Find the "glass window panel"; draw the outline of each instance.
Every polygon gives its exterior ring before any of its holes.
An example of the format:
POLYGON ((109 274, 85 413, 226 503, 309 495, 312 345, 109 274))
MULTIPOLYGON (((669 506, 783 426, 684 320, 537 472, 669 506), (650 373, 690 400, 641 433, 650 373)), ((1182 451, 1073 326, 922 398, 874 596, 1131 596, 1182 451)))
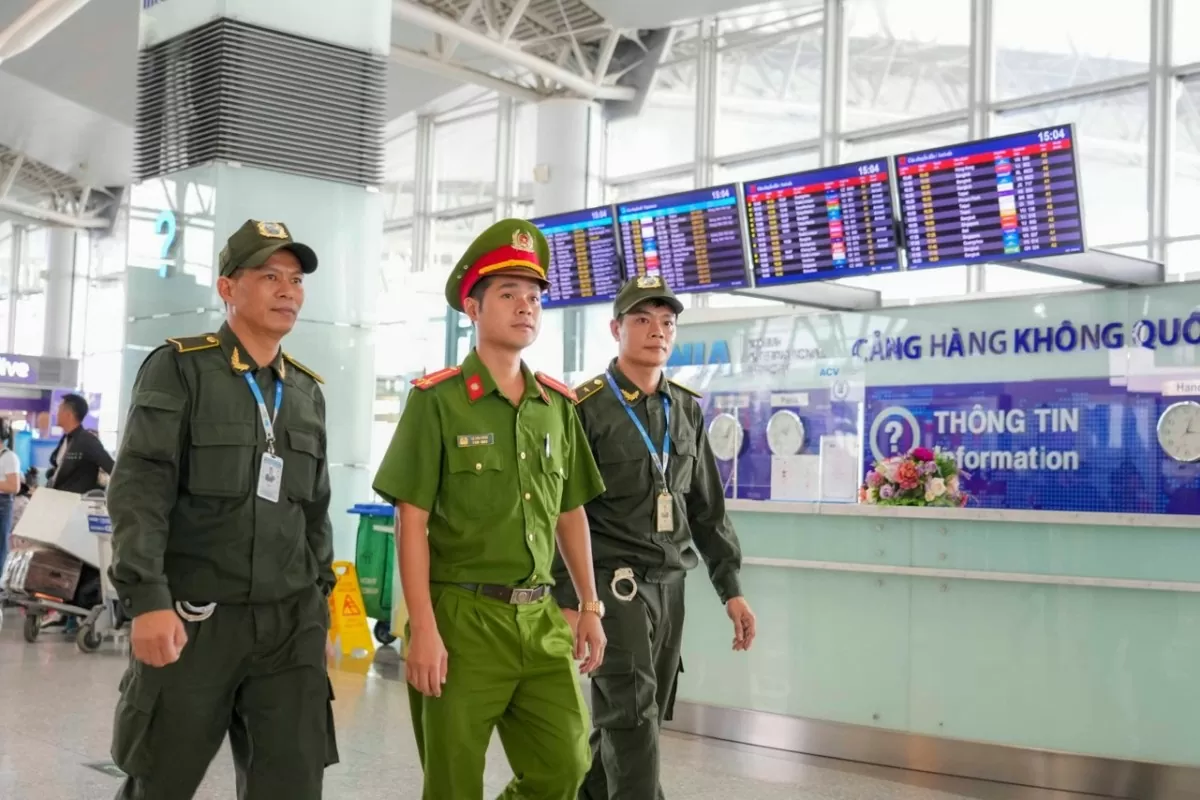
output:
POLYGON ((905 133, 884 137, 843 142, 840 155, 843 163, 896 155, 900 153, 908 152, 958 143, 969 140, 967 125, 964 123, 945 127, 905 133))
MULTIPOLYGON (((516 113, 515 154, 513 182, 514 196, 520 198, 532 198, 534 194, 534 185, 533 172, 537 159, 537 139, 538 129, 536 104, 527 103, 519 106, 516 113)), ((587 144, 581 142, 578 147, 585 149, 587 144)))
POLYGON ((1083 285, 1079 281, 1036 273, 1001 265, 989 265, 985 266, 984 291, 989 294, 996 293, 1035 292, 1041 290, 1083 285))
POLYGON ((434 190, 435 210, 459 208, 491 201, 496 195, 496 186, 498 115, 492 112, 437 125, 434 130, 434 190))
POLYGON ((963 0, 846 0, 845 9, 848 38, 848 72, 845 90, 845 126, 850 130, 922 117, 967 107, 969 72, 970 2, 963 0))
POLYGON ((690 163, 694 160, 696 120, 696 26, 690 26, 677 32, 674 44, 658 71, 640 113, 611 120, 607 123, 606 174, 609 179, 690 163))
POLYGON ((16 319, 16 330, 13 351, 20 354, 41 355, 44 347, 45 302, 48 240, 48 231, 44 228, 25 229, 21 251, 21 261, 19 265, 15 315, 16 319))
POLYGON ((820 166, 820 157, 817 151, 798 151, 784 156, 758 161, 740 163, 728 166, 717 165, 715 172, 716 182, 720 183, 758 180, 784 174, 814 169, 820 166))
POLYGON ((1186 64, 1200 61, 1200 39, 1194 33, 1200 26, 1200 4, 1192 0, 1174 0, 1172 27, 1173 44, 1172 51, 1172 61, 1177 64, 1186 64))
POLYGON ((823 5, 817 1, 764 6, 745 14, 722 19, 719 23, 720 53, 717 98, 716 151, 718 156, 813 138, 819 135, 823 53, 823 5))
POLYGON ((1150 0, 1139 0, 1105 3, 1101 14, 1094 0, 1058 0, 1049 4, 1043 0, 1004 0, 994 4, 995 90, 997 99, 1006 99, 1088 84, 1147 71, 1150 53, 1150 0))
POLYGON ((622 184, 608 186, 606 192, 606 203, 617 203, 653 197, 694 188, 694 175, 690 172, 685 175, 662 177, 622 184))
POLYGON ((385 221, 411 217, 414 207, 416 160, 416 131, 412 130, 403 133, 387 142, 385 153, 386 182, 382 190, 384 201, 384 217, 385 221))
POLYGON ((1200 239, 1193 239, 1170 243, 1167 247, 1166 254, 1166 263, 1167 271, 1172 280, 1200 280, 1200 239))
POLYGON ((1175 115, 1175 127, 1170 204, 1169 233, 1175 236, 1200 233, 1200 215, 1196 215, 1196 208, 1200 206, 1200 78, 1180 81, 1175 115))
POLYGON ((954 266, 842 279, 840 283, 879 291, 885 303, 894 304, 960 297, 966 293, 968 266, 954 266))
POLYGON ((14 268, 13 259, 15 243, 16 229, 9 221, 0 221, 0 352, 9 352, 8 336, 11 307, 13 272, 14 268))
POLYGON ((1083 188, 1085 227, 1088 245, 1101 247, 1106 243, 1122 243, 1144 239, 1148 230, 1148 93, 1144 87, 1122 92, 998 114, 992 124, 993 134, 1003 134, 1059 124, 1076 123, 1080 178, 1083 188))

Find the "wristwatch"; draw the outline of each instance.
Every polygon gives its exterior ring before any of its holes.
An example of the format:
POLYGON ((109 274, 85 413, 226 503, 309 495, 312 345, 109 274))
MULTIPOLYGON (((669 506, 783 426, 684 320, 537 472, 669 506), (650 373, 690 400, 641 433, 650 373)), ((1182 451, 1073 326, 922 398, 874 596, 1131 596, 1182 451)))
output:
POLYGON ((605 606, 602 601, 596 600, 598 601, 588 601, 580 603, 580 613, 594 613, 601 619, 603 619, 605 615, 605 606))

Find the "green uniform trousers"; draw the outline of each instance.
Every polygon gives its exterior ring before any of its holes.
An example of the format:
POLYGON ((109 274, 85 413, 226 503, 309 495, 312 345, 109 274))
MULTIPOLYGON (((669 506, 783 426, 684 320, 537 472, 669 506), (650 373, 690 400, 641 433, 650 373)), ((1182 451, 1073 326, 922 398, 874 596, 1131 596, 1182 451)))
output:
POLYGON ((236 769, 238 797, 242 800, 318 800, 322 794, 324 768, 338 760, 331 704, 333 696, 325 664, 328 612, 325 598, 315 586, 285 600, 263 605, 222 605, 205 621, 184 623, 189 638, 178 662, 158 669, 133 660, 122 680, 113 733, 112 758, 128 776, 117 796, 118 800, 191 800, 227 733, 230 738, 236 769))
MULTIPOLYGON (((671 718, 679 674, 682 670, 681 645, 684 617, 684 573, 671 573, 661 583, 639 580, 637 597, 625 602, 611 592, 612 573, 597 573, 598 592, 607 607, 603 625, 608 641, 604 663, 592 676, 592 712, 596 723, 590 739, 593 763, 579 794, 580 800, 661 800, 659 733, 662 722, 671 718)), ((631 587, 625 582, 617 588, 626 595, 631 587)))
POLYGON ((574 800, 589 766, 587 735, 589 720, 573 655, 573 637, 562 613, 549 595, 534 604, 511 605, 452 584, 432 584, 431 593, 437 626, 448 654, 448 673, 440 698, 427 697, 408 687, 416 742, 424 770, 424 800, 481 800, 486 754, 493 730, 497 730, 515 777, 501 795, 502 800, 574 800))

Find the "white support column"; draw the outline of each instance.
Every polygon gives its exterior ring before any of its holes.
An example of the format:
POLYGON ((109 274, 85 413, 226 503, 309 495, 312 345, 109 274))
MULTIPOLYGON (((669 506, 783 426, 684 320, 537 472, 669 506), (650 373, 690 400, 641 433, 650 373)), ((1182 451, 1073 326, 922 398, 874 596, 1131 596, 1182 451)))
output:
POLYGON ((534 186, 534 213, 539 216, 570 211, 588 207, 600 201, 599 174, 594 156, 599 144, 601 112, 595 104, 586 100, 567 98, 553 98, 541 102, 537 107, 536 179, 534 186))
POLYGON ((821 164, 827 166, 839 163, 840 149, 839 137, 843 127, 843 110, 847 60, 843 8, 843 0, 825 0, 823 39, 823 69, 820 118, 821 124, 821 164))
MULTIPOLYGON (((992 24, 993 14, 992 0, 971 0, 970 68, 968 110, 968 137, 973 140, 986 138, 990 125, 990 108, 993 86, 992 76, 993 28, 992 24)), ((966 294, 970 295, 985 292, 986 265, 975 265, 968 268, 966 279, 966 294)))
POLYGON ((511 97, 501 96, 498 100, 496 149, 496 177, 495 218, 500 219, 513 215, 514 205, 513 199, 514 195, 516 151, 515 145, 516 103, 511 97))
POLYGON ((56 227, 48 229, 47 271, 45 296, 43 356, 65 358, 69 356, 71 327, 71 318, 77 233, 74 229, 56 227))
POLYGON ((699 45, 697 63, 695 152, 694 156, 695 172, 694 179, 696 187, 704 187, 714 183, 715 137, 716 133, 717 95, 719 75, 718 26, 714 18, 704 18, 700 24, 699 45))
POLYGON ((1153 0, 1151 7, 1151 79, 1149 97, 1149 174, 1147 203, 1148 211, 1149 259, 1165 262, 1169 220, 1170 184, 1170 165, 1174 140, 1176 96, 1178 83, 1171 73, 1173 0, 1153 0))

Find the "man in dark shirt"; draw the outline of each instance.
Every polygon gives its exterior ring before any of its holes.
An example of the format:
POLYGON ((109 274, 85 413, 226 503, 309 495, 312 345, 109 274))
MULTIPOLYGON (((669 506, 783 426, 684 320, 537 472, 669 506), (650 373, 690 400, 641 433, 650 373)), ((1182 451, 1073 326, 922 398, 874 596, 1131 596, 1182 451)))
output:
POLYGON ((74 393, 64 396, 57 412, 57 422, 65 434, 50 461, 51 466, 48 474, 48 487, 62 491, 83 494, 101 487, 99 476, 100 471, 111 475, 114 465, 114 460, 94 434, 84 429, 82 423, 89 413, 89 406, 84 398, 74 393))
MULTIPOLYGON (((617 295, 611 329, 620 351, 607 370, 576 389, 577 410, 606 486, 604 494, 586 504, 598 590, 607 612, 602 624, 609 643, 604 663, 592 674, 593 764, 579 795, 582 800, 662 800, 659 782, 659 731, 662 722, 670 719, 681 662, 685 575, 703 556, 712 583, 734 627, 733 649, 747 651, 755 638, 755 618, 740 588, 741 550, 726 510, 723 488, 704 426, 703 412, 695 392, 667 379, 663 372, 674 342, 676 319, 683 307, 660 276, 644 276, 629 281, 617 295)), ((554 595, 571 623, 578 605, 569 581, 558 580, 566 569, 556 561, 554 595)))

